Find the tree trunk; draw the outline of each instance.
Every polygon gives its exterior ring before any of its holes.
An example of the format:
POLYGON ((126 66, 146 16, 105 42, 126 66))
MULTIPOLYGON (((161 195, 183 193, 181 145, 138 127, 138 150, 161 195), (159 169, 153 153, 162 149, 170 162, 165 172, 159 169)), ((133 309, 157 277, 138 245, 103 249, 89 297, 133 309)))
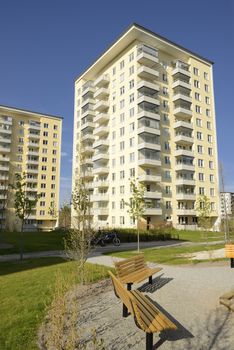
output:
POLYGON ((138 253, 140 253, 140 246, 139 233, 139 229, 137 224, 137 241, 138 253))
POLYGON ((20 240, 20 261, 24 260, 23 259, 23 233, 24 225, 24 221, 23 219, 21 225, 20 240))

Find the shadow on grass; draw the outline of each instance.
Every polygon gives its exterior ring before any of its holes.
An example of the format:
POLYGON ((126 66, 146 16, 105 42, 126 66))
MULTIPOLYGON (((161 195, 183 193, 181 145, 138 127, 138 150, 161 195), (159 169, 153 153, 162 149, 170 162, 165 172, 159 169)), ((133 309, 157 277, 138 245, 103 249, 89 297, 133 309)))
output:
POLYGON ((53 265, 66 263, 67 261, 61 258, 55 257, 51 257, 49 258, 42 258, 26 259, 22 261, 20 261, 0 262, 0 276, 24 271, 53 265))
POLYGON ((152 284, 150 284, 147 282, 145 283, 140 287, 138 289, 140 292, 153 293, 159 289, 161 288, 168 283, 174 279, 172 278, 161 277, 164 275, 162 274, 159 276, 158 276, 152 280, 152 284))

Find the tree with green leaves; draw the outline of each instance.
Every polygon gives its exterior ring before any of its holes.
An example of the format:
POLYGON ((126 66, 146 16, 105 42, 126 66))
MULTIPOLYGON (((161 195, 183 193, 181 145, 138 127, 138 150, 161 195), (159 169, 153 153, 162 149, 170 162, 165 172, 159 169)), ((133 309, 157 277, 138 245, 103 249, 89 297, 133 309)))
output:
POLYGON ((139 240, 140 242, 139 235, 139 219, 143 216, 145 209, 145 199, 144 201, 145 186, 142 184, 137 182, 136 179, 134 179, 130 181, 130 187, 131 195, 129 199, 129 202, 125 202, 125 204, 129 207, 128 212, 131 218, 135 221, 136 221, 137 227, 137 240, 138 254, 140 251, 140 245, 139 240))
POLYGON ((20 233, 21 231, 20 248, 20 260, 24 259, 23 258, 23 234, 25 223, 26 221, 35 209, 37 202, 41 195, 39 194, 34 195, 34 199, 30 199, 27 189, 27 183, 26 181, 27 177, 26 173, 21 174, 16 172, 15 176, 15 180, 14 184, 10 184, 9 186, 14 192, 14 207, 16 216, 21 220, 21 226, 20 233))
POLYGON ((48 210, 48 214, 51 216, 52 220, 51 220, 52 222, 57 219, 58 215, 58 212, 57 207, 55 203, 55 201, 52 201, 50 204, 50 206, 48 210))
POLYGON ((197 200, 196 203, 196 210, 198 213, 198 225, 204 229, 206 231, 210 229, 211 227, 211 216, 210 218, 211 210, 210 198, 205 195, 200 195, 197 200))
POLYGON ((70 229, 71 227, 71 207, 69 203, 63 203, 59 211, 59 227, 70 229))

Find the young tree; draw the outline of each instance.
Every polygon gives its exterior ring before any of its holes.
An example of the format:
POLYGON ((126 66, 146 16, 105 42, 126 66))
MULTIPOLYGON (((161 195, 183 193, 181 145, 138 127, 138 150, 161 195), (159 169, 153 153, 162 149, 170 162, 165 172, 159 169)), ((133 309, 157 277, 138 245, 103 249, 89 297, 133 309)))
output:
POLYGON ((143 216, 145 209, 145 204, 144 197, 145 187, 144 185, 139 183, 138 184, 135 179, 130 181, 131 197, 129 198, 129 202, 125 202, 125 203, 129 208, 128 212, 131 218, 137 222, 137 241, 138 253, 140 252, 139 235, 139 219, 143 216))
POLYGON ((66 254, 68 258, 77 262, 78 272, 80 276, 80 281, 83 285, 85 281, 85 266, 88 255, 91 250, 91 242, 95 234, 91 224, 91 217, 90 213, 91 207, 89 190, 87 189, 85 180, 86 166, 85 161, 82 157, 82 148, 80 144, 80 173, 75 187, 72 193, 72 206, 74 215, 72 224, 73 228, 69 232, 65 240, 65 248, 66 254))
POLYGON ((52 219, 51 221, 53 221, 57 219, 58 215, 58 213, 56 205, 54 201, 53 200, 50 204, 50 206, 48 210, 48 214, 50 215, 52 219))
POLYGON ((26 173, 21 174, 16 172, 15 177, 15 183, 8 186, 14 190, 14 207, 16 215, 21 221, 21 226, 20 233, 21 231, 20 240, 20 260, 24 259, 23 258, 23 233, 25 222, 32 213, 36 206, 37 202, 41 195, 40 194, 36 194, 34 198, 35 199, 30 199, 26 190, 26 186, 27 184, 26 180, 27 176, 26 173))
POLYGON ((224 211, 224 217, 222 221, 224 222, 225 241, 227 244, 230 240, 230 230, 229 220, 227 212, 227 206, 225 192, 225 184, 224 180, 223 167, 221 161, 219 164, 219 172, 221 183, 221 190, 223 193, 224 211))
POLYGON ((71 208, 70 204, 66 203, 63 203, 60 209, 59 214, 59 227, 70 229, 71 225, 71 208))
POLYGON ((211 216, 210 218, 211 208, 210 199, 205 195, 200 195, 197 200, 196 203, 196 210, 198 213, 198 225, 204 229, 206 231, 210 229, 211 227, 211 216))
POLYGON ((0 228, 1 230, 4 229, 4 225, 3 224, 6 211, 7 205, 7 198, 9 186, 8 175, 6 175, 2 184, 3 189, 2 190, 3 199, 1 200, 0 209, 0 228))

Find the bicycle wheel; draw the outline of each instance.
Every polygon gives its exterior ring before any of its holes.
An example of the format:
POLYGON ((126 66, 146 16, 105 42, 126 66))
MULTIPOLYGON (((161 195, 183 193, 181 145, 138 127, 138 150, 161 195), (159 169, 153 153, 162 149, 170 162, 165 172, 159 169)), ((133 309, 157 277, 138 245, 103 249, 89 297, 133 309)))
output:
POLYGON ((120 246, 120 239, 116 237, 113 239, 113 245, 116 246, 120 246))

